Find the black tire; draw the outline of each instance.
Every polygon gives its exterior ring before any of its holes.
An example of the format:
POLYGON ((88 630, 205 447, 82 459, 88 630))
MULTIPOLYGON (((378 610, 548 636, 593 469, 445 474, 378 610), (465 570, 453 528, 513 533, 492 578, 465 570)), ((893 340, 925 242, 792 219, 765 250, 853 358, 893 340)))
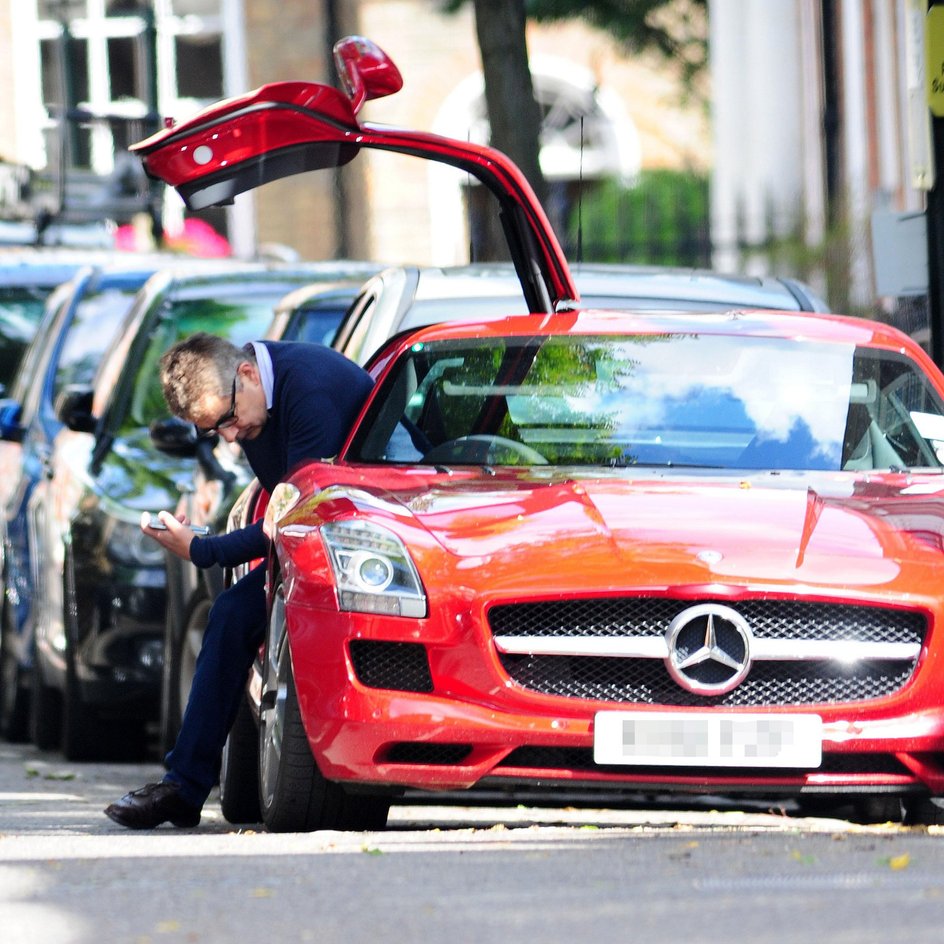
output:
POLYGON ((224 747, 220 779, 220 803, 224 819, 233 824, 258 823, 262 821, 259 792, 258 757, 258 732, 247 697, 243 696, 236 717, 224 747))
POLYGON ((345 796, 340 829, 355 831, 379 831, 385 829, 392 800, 386 796, 347 793, 345 796))
POLYGON ((45 682, 41 664, 38 658, 34 663, 30 701, 30 739, 35 746, 42 750, 51 750, 59 746, 61 737, 62 705, 59 692, 45 682))
POLYGON ((889 822, 901 823, 903 816, 902 799, 896 795, 877 795, 859 798, 852 805, 852 809, 849 819, 853 822, 864 824, 875 824, 889 822))
POLYGON ((288 638, 285 628, 284 588, 278 584, 274 595, 267 636, 263 669, 262 708, 259 730, 259 788, 262 819, 267 829, 273 832, 305 832, 321 829, 343 829, 345 793, 339 785, 328 781, 321 775, 312 756, 298 706, 288 638))
POLYGON ((147 752, 144 719, 133 717, 104 718, 97 706, 87 704, 83 699, 79 683, 76 656, 78 633, 72 560, 67 556, 64 568, 63 611, 66 645, 65 659, 66 663, 65 688, 62 697, 61 732, 60 748, 67 761, 142 760, 147 752))
POLYGON ((165 661, 162 683, 160 734, 160 745, 162 753, 166 753, 172 749, 178 735, 184 710, 192 683, 196 660, 206 627, 211 603, 202 587, 194 595, 188 603, 182 627, 176 638, 169 630, 165 635, 165 661))
POLYGON ((94 710, 83 703, 78 684, 71 645, 66 655, 67 661, 65 688, 63 695, 61 749, 66 761, 86 761, 103 759, 107 752, 107 738, 100 719, 94 710))
POLYGON ((101 752, 103 734, 97 713, 83 702, 79 685, 76 661, 76 649, 78 637, 74 573, 71 556, 67 553, 63 569, 63 620, 65 643, 65 686, 62 698, 62 713, 61 750, 66 759, 72 761, 98 760, 101 752))
POLYGON ((15 622, 11 606, 4 592, 0 617, 0 733, 8 741, 18 743, 26 742, 29 737, 29 694, 28 675, 24 675, 15 647, 15 622))
POLYGON ((902 802, 903 810, 903 824, 909 826, 935 826, 944 825, 944 806, 938 804, 944 802, 944 798, 921 797, 923 798, 907 798, 902 802))

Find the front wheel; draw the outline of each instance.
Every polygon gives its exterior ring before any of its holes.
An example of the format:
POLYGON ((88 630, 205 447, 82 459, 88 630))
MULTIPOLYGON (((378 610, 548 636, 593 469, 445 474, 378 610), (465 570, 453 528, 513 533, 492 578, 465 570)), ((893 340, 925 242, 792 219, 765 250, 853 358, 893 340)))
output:
POLYGON ((41 661, 37 657, 34 663, 31 681, 29 729, 30 739, 35 746, 41 750, 50 750, 59 746, 62 728, 62 703, 58 691, 45 682, 41 661))
POLYGON ((28 676, 23 672, 16 649, 16 622, 11 604, 4 595, 0 617, 0 733, 8 740, 15 743, 27 741, 29 733, 29 689, 26 683, 28 676))
POLYGON ((259 733, 259 782, 262 819, 268 830, 275 832, 310 831, 318 829, 340 828, 344 794, 340 787, 325 780, 314 762, 303 725, 297 700, 288 637, 285 631, 285 604, 283 587, 279 583, 274 593, 266 642, 259 733))
POLYGON ((262 818, 260 809, 256 726, 248 700, 244 694, 240 706, 224 747, 220 777, 220 804, 224 819, 233 824, 259 823, 262 818))
POLYGON ((63 599, 63 616, 66 640, 65 663, 65 687, 62 694, 61 739, 60 747, 66 761, 141 760, 146 754, 145 725, 139 717, 104 717, 97 705, 86 703, 79 680, 78 629, 75 605, 76 593, 72 560, 67 556, 64 568, 63 599))
POLYGON ((262 819, 267 828, 272 832, 310 831, 320 829, 356 830, 381 829, 386 825, 391 799, 382 796, 347 793, 341 785, 325 779, 314 761, 299 709, 289 642, 285 624, 285 604, 283 587, 279 584, 275 589, 266 642, 259 733, 259 788, 262 819))

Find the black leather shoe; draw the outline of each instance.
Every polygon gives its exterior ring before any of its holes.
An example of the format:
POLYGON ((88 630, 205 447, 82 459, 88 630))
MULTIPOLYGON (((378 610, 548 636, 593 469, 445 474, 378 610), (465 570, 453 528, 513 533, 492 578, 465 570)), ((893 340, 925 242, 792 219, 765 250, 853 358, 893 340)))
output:
POLYGON ((131 829, 152 829, 167 821, 178 827, 187 828, 198 826, 201 818, 200 808, 186 803, 179 795, 180 785, 169 781, 149 784, 137 790, 130 792, 104 809, 105 814, 116 823, 131 829))

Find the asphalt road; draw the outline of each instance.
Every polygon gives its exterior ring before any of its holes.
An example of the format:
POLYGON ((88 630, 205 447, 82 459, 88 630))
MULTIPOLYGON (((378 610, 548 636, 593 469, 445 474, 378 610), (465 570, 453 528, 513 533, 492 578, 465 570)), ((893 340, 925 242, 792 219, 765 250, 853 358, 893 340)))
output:
POLYGON ((155 765, 69 764, 29 747, 0 745, 0 941, 4 944, 130 944, 270 940, 335 944, 508 941, 697 944, 701 942, 936 942, 944 940, 944 829, 852 824, 842 819, 802 817, 759 804, 737 807, 718 800, 678 807, 631 804, 622 809, 599 809, 570 796, 566 806, 508 805, 409 804, 393 807, 388 830, 378 833, 273 834, 230 826, 212 800, 198 829, 130 833, 114 825, 100 813, 107 801, 161 774, 155 765))

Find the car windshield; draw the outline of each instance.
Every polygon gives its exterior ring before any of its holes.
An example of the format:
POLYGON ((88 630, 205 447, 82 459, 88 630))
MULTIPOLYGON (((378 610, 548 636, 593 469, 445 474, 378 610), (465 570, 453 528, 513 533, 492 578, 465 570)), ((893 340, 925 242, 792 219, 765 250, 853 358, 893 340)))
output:
POLYGON ((944 405, 916 363, 896 352, 839 343, 706 334, 653 334, 649 335, 466 339, 414 344, 389 372, 345 458, 353 461, 421 464, 675 466, 721 469, 831 470, 941 468, 944 455, 944 405))

